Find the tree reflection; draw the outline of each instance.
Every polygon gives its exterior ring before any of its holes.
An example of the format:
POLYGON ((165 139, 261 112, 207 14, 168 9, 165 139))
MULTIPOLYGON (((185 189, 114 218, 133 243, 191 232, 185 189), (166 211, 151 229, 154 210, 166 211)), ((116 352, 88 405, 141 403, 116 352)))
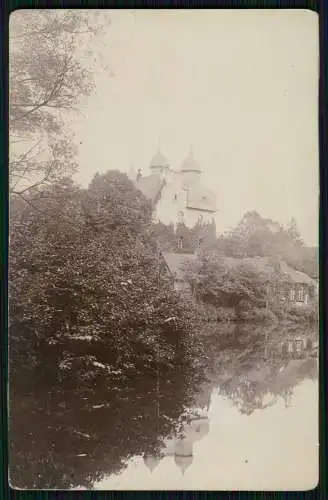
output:
POLYGON ((300 327, 296 330, 274 326, 268 327, 249 325, 235 325, 226 332, 224 327, 220 332, 216 332, 215 342, 212 334, 206 340, 213 347, 207 350, 213 354, 208 364, 208 373, 213 382, 213 390, 216 386, 219 394, 228 397, 238 408, 241 413, 250 415, 256 410, 262 410, 274 404, 280 396, 284 399, 286 408, 290 404, 295 387, 305 379, 316 379, 318 370, 317 361, 317 342, 318 336, 317 331, 300 327))
POLYGON ((13 487, 24 489, 64 489, 82 487, 89 489, 106 474, 118 473, 125 467, 128 460, 133 456, 146 454, 153 455, 159 452, 163 444, 163 439, 178 432, 178 420, 187 405, 191 405, 193 390, 190 374, 180 366, 180 371, 176 366, 164 373, 159 372, 159 377, 126 377, 118 383, 114 383, 112 378, 102 376, 88 385, 84 382, 80 387, 70 387, 50 388, 39 382, 33 386, 32 381, 15 385, 11 400, 10 431, 11 438, 10 469, 10 479, 13 487), (27 384, 33 393, 27 394, 27 384))

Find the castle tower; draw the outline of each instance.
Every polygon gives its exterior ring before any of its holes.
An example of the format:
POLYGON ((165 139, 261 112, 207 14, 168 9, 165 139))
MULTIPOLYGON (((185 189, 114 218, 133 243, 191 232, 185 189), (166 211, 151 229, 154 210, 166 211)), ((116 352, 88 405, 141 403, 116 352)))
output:
POLYGON ((182 179, 183 185, 186 188, 196 185, 200 182, 200 178, 202 171, 198 162, 195 160, 193 150, 191 147, 188 157, 184 161, 181 166, 182 179))
POLYGON ((174 460, 176 464, 180 469, 183 475, 184 475, 186 469, 192 464, 193 460, 193 443, 189 438, 185 438, 177 441, 175 448, 174 460))
POLYGON ((151 161, 150 165, 150 169, 153 175, 158 175, 162 178, 165 178, 170 168, 168 161, 165 157, 161 152, 159 148, 157 152, 151 161))

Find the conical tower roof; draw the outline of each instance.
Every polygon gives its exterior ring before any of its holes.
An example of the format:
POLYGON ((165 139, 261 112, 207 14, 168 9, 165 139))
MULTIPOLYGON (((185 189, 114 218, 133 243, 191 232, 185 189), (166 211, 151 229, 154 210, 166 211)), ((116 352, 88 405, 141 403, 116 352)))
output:
POLYGON ((192 455, 184 456, 179 455, 175 455, 175 457, 174 459, 177 466, 178 466, 184 476, 184 474, 186 469, 191 465, 193 461, 193 457, 192 455))
POLYGON ((145 464, 150 471, 152 473, 161 461, 161 457, 159 456, 145 455, 143 459, 145 464))
POLYGON ((181 167, 181 171, 184 172, 201 172, 201 169, 199 163, 195 160, 193 150, 194 149, 190 148, 190 151, 188 156, 182 164, 181 167))
POLYGON ((159 167, 163 168, 164 167, 168 168, 169 166, 168 160, 165 157, 161 152, 159 148, 157 152, 155 155, 152 159, 150 163, 150 169, 159 167))

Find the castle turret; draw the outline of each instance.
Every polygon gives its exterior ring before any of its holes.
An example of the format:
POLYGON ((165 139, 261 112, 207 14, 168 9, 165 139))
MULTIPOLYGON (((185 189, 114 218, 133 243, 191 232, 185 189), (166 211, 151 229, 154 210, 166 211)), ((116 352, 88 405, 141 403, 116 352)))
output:
POLYGON ((196 160, 195 160, 192 148, 191 148, 188 156, 181 166, 181 172, 183 176, 183 184, 185 188, 187 188, 200 182, 200 177, 202 172, 200 166, 196 160))
POLYGON ((158 175, 161 177, 166 177, 167 174, 170 168, 169 164, 167 160, 160 150, 158 150, 156 154, 151 161, 150 166, 150 167, 152 174, 158 175))

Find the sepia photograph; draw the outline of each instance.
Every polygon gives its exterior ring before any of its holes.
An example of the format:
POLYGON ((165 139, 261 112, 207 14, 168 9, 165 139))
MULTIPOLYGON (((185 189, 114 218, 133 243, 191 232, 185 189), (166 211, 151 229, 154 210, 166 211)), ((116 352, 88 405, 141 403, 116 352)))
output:
POLYGON ((312 10, 102 9, 31 9, 12 12, 9 25, 9 137, 8 408, 9 482, 15 490, 194 491, 305 491, 317 487, 319 476, 319 142, 318 119, 319 68, 319 17, 312 10))

